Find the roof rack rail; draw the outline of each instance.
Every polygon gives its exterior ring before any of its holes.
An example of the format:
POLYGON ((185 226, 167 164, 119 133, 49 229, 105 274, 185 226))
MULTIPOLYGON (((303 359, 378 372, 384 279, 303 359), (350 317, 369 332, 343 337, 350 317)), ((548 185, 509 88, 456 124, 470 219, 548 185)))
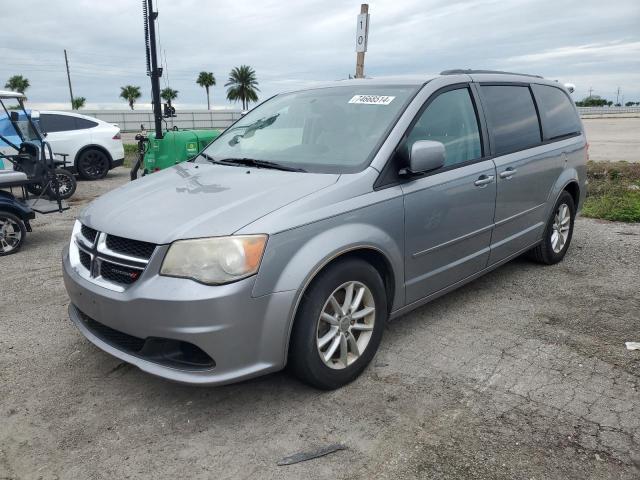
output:
POLYGON ((493 74, 512 75, 516 75, 529 77, 540 78, 544 78, 539 75, 526 74, 502 71, 486 70, 462 69, 451 69, 440 72, 440 75, 470 74, 493 74))

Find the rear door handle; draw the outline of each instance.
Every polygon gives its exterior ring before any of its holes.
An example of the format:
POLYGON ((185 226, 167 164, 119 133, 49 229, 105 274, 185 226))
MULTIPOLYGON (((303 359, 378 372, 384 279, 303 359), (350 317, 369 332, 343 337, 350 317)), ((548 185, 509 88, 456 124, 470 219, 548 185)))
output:
POLYGON ((493 182, 495 177, 492 175, 481 175, 474 183, 475 186, 483 187, 493 182))
POLYGON ((515 169, 510 167, 508 168, 499 174, 500 178, 505 179, 507 179, 511 177, 516 173, 517 173, 517 169, 515 169))

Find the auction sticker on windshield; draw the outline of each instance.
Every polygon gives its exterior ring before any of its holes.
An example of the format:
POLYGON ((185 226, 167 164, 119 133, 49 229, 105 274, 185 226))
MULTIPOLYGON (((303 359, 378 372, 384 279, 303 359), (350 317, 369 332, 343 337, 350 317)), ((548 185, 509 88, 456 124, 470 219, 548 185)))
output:
POLYGON ((384 105, 389 105, 395 98, 395 96, 373 95, 354 95, 349 101, 348 103, 353 104, 361 104, 384 105))

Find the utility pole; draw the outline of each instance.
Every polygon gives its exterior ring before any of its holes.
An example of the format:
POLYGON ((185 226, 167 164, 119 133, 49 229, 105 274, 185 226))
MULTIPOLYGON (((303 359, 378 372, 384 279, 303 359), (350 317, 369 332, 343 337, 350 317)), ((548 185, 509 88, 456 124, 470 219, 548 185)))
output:
POLYGON ((367 45, 369 25, 369 12, 368 14, 369 4, 361 4, 361 11, 357 18, 356 53, 357 51, 356 67, 355 78, 364 78, 364 67, 365 53, 367 50, 367 45))
POLYGON ((620 88, 620 87, 617 88, 616 99, 616 104, 620 103, 619 102, 620 88))
POLYGON ((153 0, 147 0, 143 5, 143 11, 145 18, 145 37, 147 52, 147 74, 151 77, 154 120, 156 139, 163 139, 162 124, 162 110, 160 100, 160 79, 163 69, 158 67, 155 27, 155 21, 158 16, 158 12, 153 11, 153 0))
POLYGON ((592 95, 593 89, 591 86, 589 89, 589 93, 588 97, 589 99, 592 95))
POLYGON ((71 108, 73 111, 74 105, 74 99, 72 91, 72 87, 70 77, 69 66, 67 52, 65 48, 64 50, 65 62, 68 81, 69 90, 71 102, 71 108))

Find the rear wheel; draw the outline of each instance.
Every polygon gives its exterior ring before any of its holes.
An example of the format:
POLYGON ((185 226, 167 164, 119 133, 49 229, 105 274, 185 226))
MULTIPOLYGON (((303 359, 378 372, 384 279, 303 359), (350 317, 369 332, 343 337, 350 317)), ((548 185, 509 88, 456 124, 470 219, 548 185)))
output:
POLYGON ((349 259, 331 265, 314 280, 305 293, 297 313, 292 334, 288 363, 289 368, 301 381, 321 389, 334 389, 353 381, 367 366, 375 354, 381 340, 387 315, 386 291, 380 275, 374 267, 360 259, 349 259))
POLYGON ((26 236, 26 229, 22 220, 12 213, 0 210, 0 256, 3 256, 15 253, 20 249, 26 236))
POLYGON ((86 180, 95 180, 104 178, 108 173, 110 164, 109 159, 106 154, 102 151, 94 148, 90 148, 82 152, 77 161, 77 167, 79 175, 86 180))
POLYGON ((564 257, 569 247, 572 237, 576 212, 573 198, 567 191, 563 191, 556 203, 552 211, 546 227, 543 240, 539 245, 529 252, 529 256, 534 260, 540 263, 551 265, 560 262, 564 257))

